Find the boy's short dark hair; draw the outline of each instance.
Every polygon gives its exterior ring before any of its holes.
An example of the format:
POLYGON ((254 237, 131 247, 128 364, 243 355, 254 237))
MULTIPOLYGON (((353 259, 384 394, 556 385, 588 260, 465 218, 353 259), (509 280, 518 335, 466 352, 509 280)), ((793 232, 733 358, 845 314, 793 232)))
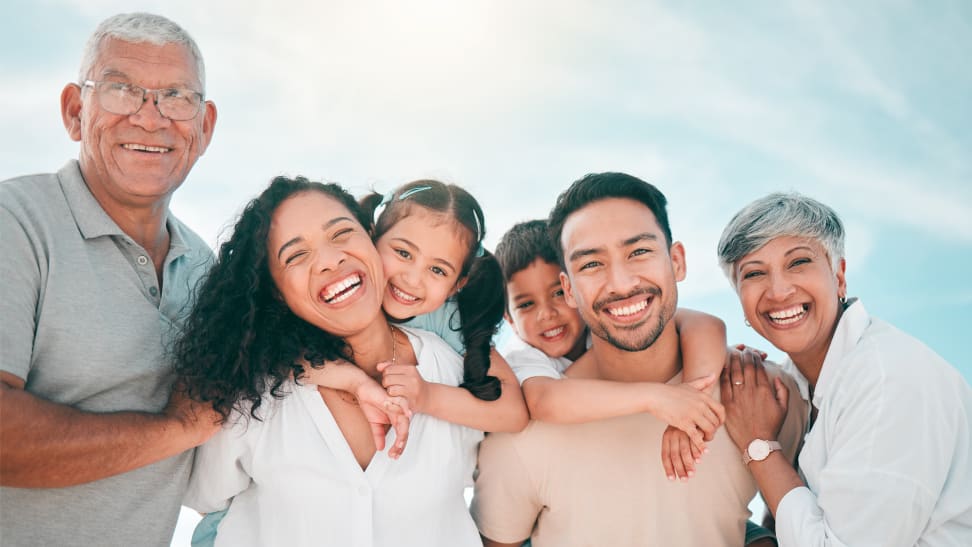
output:
POLYGON ((559 196, 548 220, 548 228, 549 238, 554 248, 559 266, 565 267, 561 242, 562 231, 567 218, 576 211, 594 202, 604 199, 615 198, 630 199, 644 204, 654 215, 666 239, 666 244, 670 246, 673 242, 666 207, 667 201, 664 195, 653 185, 628 174, 613 172, 606 172, 587 175, 576 181, 559 196))
POLYGON ((541 219, 527 221, 516 224, 505 233, 496 247, 494 254, 500 265, 504 278, 508 284, 513 275, 525 269, 538 259, 542 260, 555 266, 559 265, 556 252, 553 243, 550 238, 546 221, 541 219))

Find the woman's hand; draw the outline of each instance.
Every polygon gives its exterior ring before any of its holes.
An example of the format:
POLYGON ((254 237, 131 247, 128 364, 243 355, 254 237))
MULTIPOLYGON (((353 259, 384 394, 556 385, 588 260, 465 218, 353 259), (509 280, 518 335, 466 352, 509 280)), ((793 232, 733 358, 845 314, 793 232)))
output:
POLYGON ((675 480, 679 478, 685 481, 694 475, 695 465, 701 461, 701 457, 708 449, 699 450, 686 433, 672 426, 668 426, 663 434, 661 456, 666 475, 669 480, 675 480))
POLYGON ((706 393, 708 389, 716 380, 716 374, 711 374, 689 382, 676 385, 656 384, 657 388, 654 394, 651 413, 661 420, 686 433, 698 452, 704 451, 705 442, 712 439, 716 431, 725 419, 725 411, 722 405, 706 393))
POLYGON ((741 450, 745 449, 753 439, 776 440, 781 428, 787 412, 789 392, 784 383, 777 377, 771 382, 762 363, 762 358, 757 351, 747 350, 730 352, 729 364, 723 371, 721 381, 721 399, 726 409, 726 429, 732 439, 741 450))
POLYGON ((425 413, 428 390, 428 384, 418 372, 416 365, 402 364, 396 364, 389 362, 384 362, 377 365, 378 371, 382 373, 382 385, 391 397, 405 398, 413 412, 425 413))

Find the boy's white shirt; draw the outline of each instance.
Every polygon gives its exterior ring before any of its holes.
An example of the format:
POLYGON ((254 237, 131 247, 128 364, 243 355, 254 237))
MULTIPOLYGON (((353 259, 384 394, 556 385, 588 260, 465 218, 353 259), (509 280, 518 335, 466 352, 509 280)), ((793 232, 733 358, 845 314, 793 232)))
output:
MULTIPOLYGON (((500 351, 510 366, 521 385, 526 380, 533 377, 546 377, 556 379, 564 378, 564 371, 572 364, 572 360, 565 357, 550 357, 542 351, 532 346, 517 336, 515 332, 511 332, 504 342, 500 351)), ((587 348, 592 343, 588 332, 587 339, 587 348)))

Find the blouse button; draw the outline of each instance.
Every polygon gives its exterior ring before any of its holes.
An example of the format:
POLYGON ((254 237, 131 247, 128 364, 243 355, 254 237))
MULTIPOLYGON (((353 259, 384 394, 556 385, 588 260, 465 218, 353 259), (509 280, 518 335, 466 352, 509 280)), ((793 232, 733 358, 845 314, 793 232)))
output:
POLYGON ((137 257, 137 262, 138 264, 143 266, 147 264, 148 260, 146 256, 142 255, 141 255, 137 257))

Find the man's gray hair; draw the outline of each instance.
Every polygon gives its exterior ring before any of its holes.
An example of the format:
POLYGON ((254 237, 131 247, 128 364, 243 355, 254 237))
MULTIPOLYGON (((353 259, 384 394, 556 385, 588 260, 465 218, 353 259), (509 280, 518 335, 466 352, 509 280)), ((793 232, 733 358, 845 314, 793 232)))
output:
POLYGON ((160 46, 172 43, 181 44, 187 48, 195 60, 197 73, 202 88, 200 91, 205 95, 205 71, 203 57, 195 41, 184 29, 174 22, 162 16, 142 12, 126 13, 115 15, 101 22, 87 42, 83 53, 79 75, 79 83, 92 77, 90 72, 98 58, 104 41, 110 38, 133 43, 146 42, 160 46))
POLYGON ((844 225, 834 210, 821 202, 797 193, 773 193, 747 205, 735 215, 725 228, 718 244, 718 253, 720 265, 734 287, 738 284, 735 274, 735 263, 747 255, 758 250, 775 238, 783 236, 791 236, 817 240, 826 251, 832 268, 836 271, 844 254, 844 225))

